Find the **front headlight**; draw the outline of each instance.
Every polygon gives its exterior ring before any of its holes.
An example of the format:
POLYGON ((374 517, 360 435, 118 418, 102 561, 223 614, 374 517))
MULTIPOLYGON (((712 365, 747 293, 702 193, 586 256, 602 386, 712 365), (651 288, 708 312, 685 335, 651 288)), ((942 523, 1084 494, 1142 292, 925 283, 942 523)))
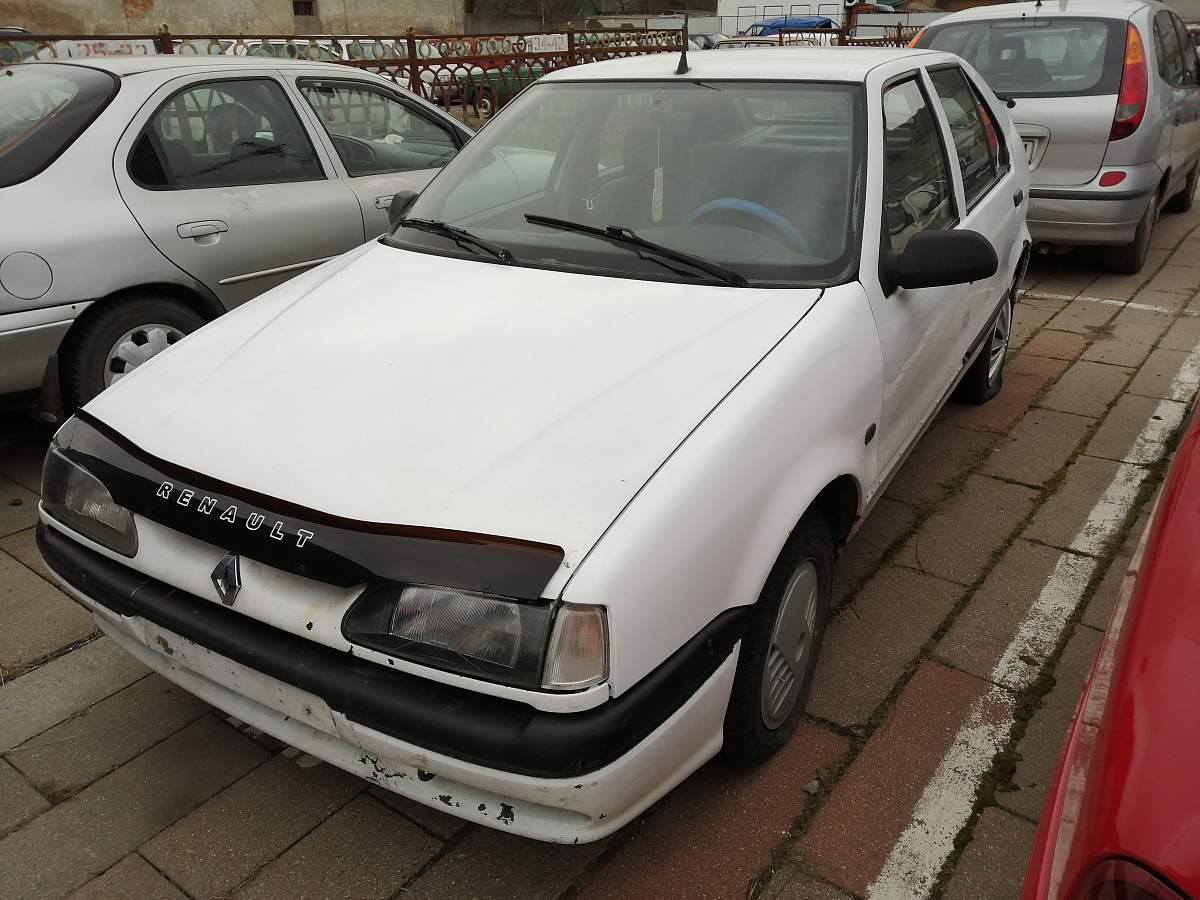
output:
POLYGON ((385 585, 367 590, 346 614, 342 633, 350 642, 420 663, 495 682, 536 689, 579 690, 603 681, 607 674, 607 631, 602 608, 550 603, 536 605, 471 591, 424 585, 385 585))
POLYGON ((117 503, 102 482, 85 469, 62 455, 57 444, 52 443, 45 459, 42 476, 42 504, 47 513, 59 521, 94 541, 127 557, 135 557, 138 547, 137 531, 130 511, 117 503))

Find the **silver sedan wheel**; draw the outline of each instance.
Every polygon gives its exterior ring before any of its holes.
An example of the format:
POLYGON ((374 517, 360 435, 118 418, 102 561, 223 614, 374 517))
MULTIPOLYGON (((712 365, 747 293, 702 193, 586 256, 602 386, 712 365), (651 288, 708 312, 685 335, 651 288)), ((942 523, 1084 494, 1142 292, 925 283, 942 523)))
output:
POLYGON ((800 696, 815 636, 817 611, 819 599, 819 578, 814 560, 806 559, 798 566, 785 590, 776 618, 762 678, 761 715, 767 729, 777 728, 787 720, 800 696))
POLYGON ((147 324, 130 329, 115 342, 106 357, 104 380, 105 388, 110 386, 158 353, 182 339, 186 334, 173 326, 158 324, 147 324))
POLYGON ((1002 307, 995 321, 989 346, 988 385, 995 383, 1003 366, 1010 338, 1012 319, 1012 303, 1006 302, 1002 307))

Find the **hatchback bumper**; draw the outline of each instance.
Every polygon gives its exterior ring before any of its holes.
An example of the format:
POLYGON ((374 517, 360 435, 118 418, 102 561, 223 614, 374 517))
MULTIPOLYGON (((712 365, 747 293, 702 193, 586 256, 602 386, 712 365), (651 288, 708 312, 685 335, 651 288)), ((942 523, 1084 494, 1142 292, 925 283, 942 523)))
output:
POLYGON ((1031 186, 1027 218, 1029 230, 1034 242, 1068 245, 1122 245, 1130 243, 1151 197, 1157 189, 1162 174, 1155 165, 1123 169, 1127 177, 1121 184, 1108 188, 1098 187, 1099 176, 1110 170, 1102 170, 1090 184, 1077 186, 1031 186))
MULTIPOLYGON (((215 706, 309 754, 406 797, 454 815, 531 838, 562 843, 583 843, 603 838, 639 814, 718 752, 737 659, 737 643, 708 637, 703 643, 725 646, 693 691, 639 741, 594 769, 579 756, 559 762, 579 771, 551 776, 516 770, 508 759, 488 764, 494 740, 531 740, 531 752, 544 760, 578 741, 578 728, 617 703, 610 701, 598 710, 572 714, 532 713, 527 706, 460 691, 453 695, 432 687, 447 733, 425 730, 432 740, 419 742, 397 735, 413 727, 413 721, 395 722, 408 705, 419 729, 432 713, 420 685, 394 671, 331 651, 352 674, 344 685, 323 672, 325 651, 215 604, 145 578, 85 546, 45 522, 38 528, 38 542, 53 574, 76 600, 93 612, 99 625, 118 645, 152 669, 215 706), (444 752, 455 728, 478 729, 469 753, 444 752), (239 637, 216 651, 214 636, 228 617, 240 620, 239 637), (375 688, 392 697, 394 716, 370 711, 370 695, 375 688), (280 660, 291 657, 304 677, 280 678, 280 660)), ((594 738, 602 743, 605 729, 629 729, 629 717, 617 715, 594 738)))

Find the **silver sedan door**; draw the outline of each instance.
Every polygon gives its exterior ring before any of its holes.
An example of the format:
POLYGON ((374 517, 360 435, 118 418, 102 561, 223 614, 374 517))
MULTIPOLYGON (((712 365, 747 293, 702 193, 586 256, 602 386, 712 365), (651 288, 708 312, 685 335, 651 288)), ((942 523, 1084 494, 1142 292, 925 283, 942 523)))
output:
POLYGON ((367 237, 373 237, 389 231, 388 207, 395 192, 406 190, 420 192, 465 142, 465 133, 433 111, 387 87, 364 79, 304 76, 296 79, 296 86, 312 119, 321 125, 335 149, 348 184, 357 196, 367 237))
POLYGON ((330 159, 318 149, 280 81, 268 70, 245 70, 233 77, 205 75, 176 79, 163 86, 142 109, 118 144, 114 165, 122 197, 147 235, 165 257, 211 290, 228 309, 322 261, 361 244, 365 235, 355 196, 337 177, 329 177, 330 159))

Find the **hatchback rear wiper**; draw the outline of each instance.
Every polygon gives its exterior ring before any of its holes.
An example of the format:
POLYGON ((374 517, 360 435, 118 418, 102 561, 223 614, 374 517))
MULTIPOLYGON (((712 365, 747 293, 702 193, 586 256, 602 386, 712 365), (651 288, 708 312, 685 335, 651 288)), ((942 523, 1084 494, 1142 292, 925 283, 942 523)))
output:
POLYGON ((397 226, 408 227, 448 237, 459 245, 480 249, 504 263, 510 264, 516 261, 512 253, 506 248, 479 237, 466 230, 441 221, 416 218, 404 218, 397 222, 397 226))
POLYGON ((532 224, 592 235, 620 245, 644 249, 670 260, 688 265, 733 286, 746 287, 749 283, 745 277, 734 270, 714 262, 646 240, 625 226, 609 225, 603 229, 567 220, 527 213, 524 220, 532 224))

